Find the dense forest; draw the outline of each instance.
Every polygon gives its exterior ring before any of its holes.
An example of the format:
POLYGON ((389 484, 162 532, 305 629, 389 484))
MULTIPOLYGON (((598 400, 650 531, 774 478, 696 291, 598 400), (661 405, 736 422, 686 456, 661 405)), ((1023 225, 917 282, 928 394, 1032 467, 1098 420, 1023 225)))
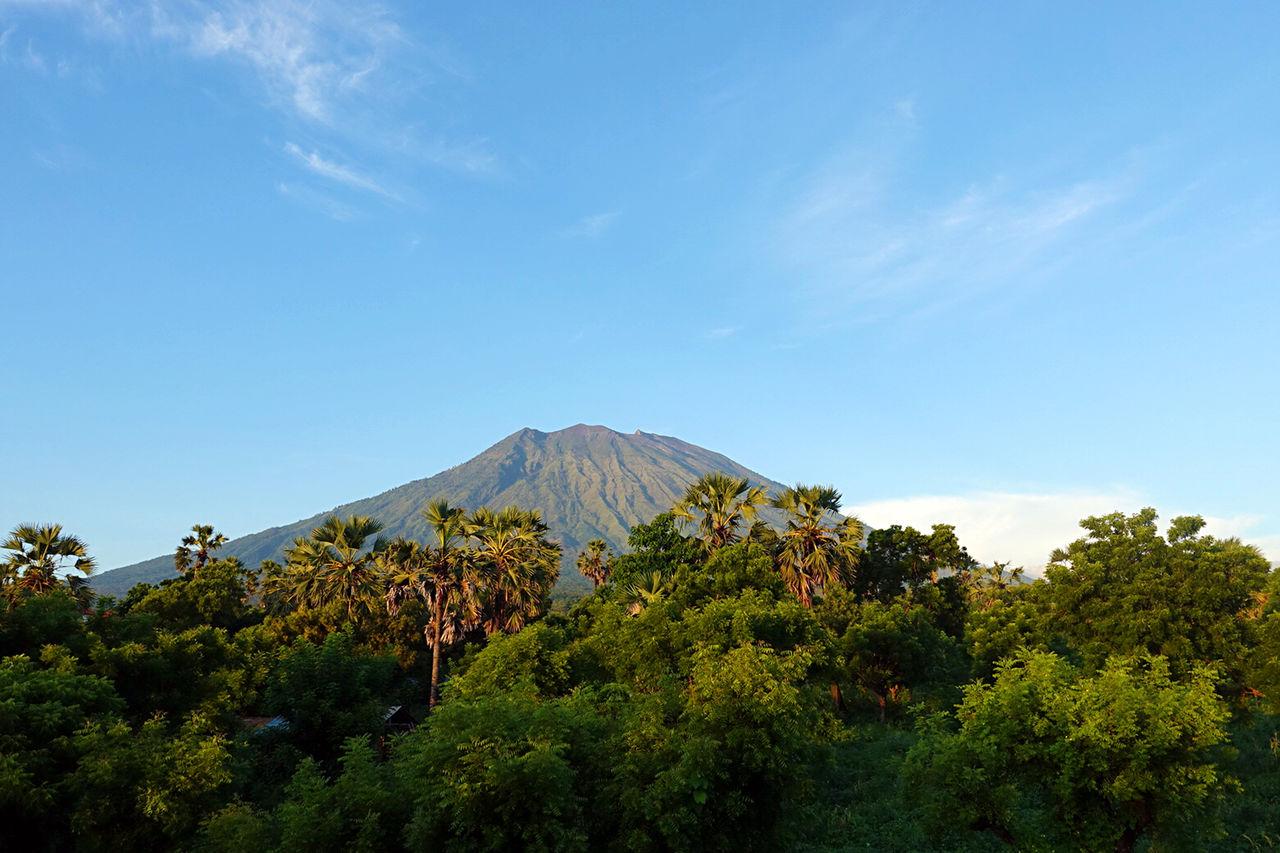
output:
POLYGON ((841 514, 835 489, 800 485, 770 496, 739 477, 711 474, 696 482, 671 510, 632 530, 624 554, 592 541, 576 559, 595 591, 573 601, 553 593, 562 557, 555 535, 532 509, 457 507, 436 500, 421 508, 429 540, 383 539, 376 518, 335 516, 295 542, 282 560, 251 567, 218 555, 224 536, 198 524, 175 550, 176 579, 134 586, 122 599, 96 595, 86 580, 94 565, 87 545, 56 525, 20 525, 6 539, 0 579, 0 848, 29 850, 354 851, 413 850, 1263 850, 1280 848, 1280 576, 1254 547, 1205 535, 1200 517, 1177 517, 1162 528, 1154 510, 1084 519, 1081 537, 1052 553, 1042 579, 972 559, 950 526, 866 528, 841 514), (779 528, 756 518, 767 505, 786 516, 779 528))

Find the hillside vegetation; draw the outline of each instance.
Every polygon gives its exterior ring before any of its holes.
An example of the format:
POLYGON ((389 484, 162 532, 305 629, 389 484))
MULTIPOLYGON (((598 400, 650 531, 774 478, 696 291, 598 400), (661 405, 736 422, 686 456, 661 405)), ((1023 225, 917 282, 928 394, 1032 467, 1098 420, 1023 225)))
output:
POLYGON ((531 509, 461 505, 437 495, 415 508, 420 539, 360 514, 322 518, 281 553, 250 568, 211 526, 196 525, 171 557, 174 579, 135 586, 123 598, 97 597, 83 579, 94 568, 86 545, 56 526, 20 526, 8 538, 0 584, 0 848, 30 850, 348 851, 662 850, 1265 850, 1280 847, 1280 576, 1253 547, 1204 535, 1202 519, 1182 516, 1161 527, 1154 510, 1084 519, 1080 538, 1056 551, 1043 579, 1030 581, 1009 566, 977 564, 949 526, 871 530, 835 514, 841 496, 828 487, 771 488, 733 472, 702 475, 652 517, 630 527, 623 550, 596 536, 569 553, 544 516, 531 509), (551 605, 551 590, 566 559, 593 588, 579 600, 551 605), (782 525, 760 522, 766 507, 782 525))

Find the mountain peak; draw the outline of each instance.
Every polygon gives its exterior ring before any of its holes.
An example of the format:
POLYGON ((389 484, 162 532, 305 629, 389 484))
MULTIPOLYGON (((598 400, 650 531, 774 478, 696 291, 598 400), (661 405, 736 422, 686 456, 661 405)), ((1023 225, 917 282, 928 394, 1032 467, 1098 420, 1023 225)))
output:
MULTIPOLYGON (((384 523, 384 536, 426 540, 430 533, 419 512, 432 498, 443 497, 453 504, 470 508, 516 505, 538 510, 566 551, 561 574, 568 584, 584 584, 573 565, 579 549, 590 539, 602 538, 616 551, 623 551, 630 528, 672 508, 692 481, 709 472, 722 471, 745 477, 771 490, 783 487, 722 455, 675 438, 642 432, 624 434, 605 426, 581 423, 552 432, 524 427, 473 458, 430 477, 409 482, 372 497, 357 500, 305 519, 231 540, 220 553, 255 567, 262 559, 281 559, 282 551, 298 536, 305 536, 329 515, 369 515, 384 523)), ((172 556, 165 556, 95 576, 94 585, 100 592, 121 595, 135 582, 154 582, 174 575, 172 556)))

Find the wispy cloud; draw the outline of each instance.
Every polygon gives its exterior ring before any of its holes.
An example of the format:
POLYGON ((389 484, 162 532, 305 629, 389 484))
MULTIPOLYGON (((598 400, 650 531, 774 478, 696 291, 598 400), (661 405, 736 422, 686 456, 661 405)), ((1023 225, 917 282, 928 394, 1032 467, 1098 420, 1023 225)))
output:
MULTIPOLYGON (((126 0, 0 0, 0 7, 27 15, 59 15, 76 20, 91 39, 125 42, 139 49, 158 48, 199 62, 241 69, 268 107, 290 122, 306 125, 301 132, 358 152, 362 160, 387 162, 387 170, 405 174, 425 165, 478 175, 498 171, 498 160, 486 139, 433 128, 425 93, 438 90, 440 80, 464 85, 471 77, 464 61, 445 44, 427 34, 407 31, 393 7, 369 0, 183 0, 137 3, 126 0)), ((399 196, 365 172, 308 151, 297 155, 309 169, 327 178, 391 198, 399 196)), ((20 41, 9 26, 0 47, 13 63, 20 41)), ((452 115, 447 124, 458 127, 460 117, 452 115)), ((33 60, 44 61, 32 42, 33 60)))
POLYGON ((320 191, 308 186, 279 182, 276 187, 279 194, 305 207, 317 211, 338 222, 348 222, 362 217, 360 211, 320 191))
MULTIPOLYGON (((832 162, 804 179, 777 226, 777 247, 785 263, 797 267, 807 287, 829 307, 855 308, 870 317, 935 308, 1024 280, 1026 274, 1052 265, 1069 253, 1078 230, 1093 222, 1107 207, 1125 198, 1131 181, 1127 175, 1028 187, 1000 177, 972 185, 958 195, 914 206, 904 205, 894 164, 881 157, 861 157, 857 152, 832 162)), ((910 102, 898 106, 899 113, 915 114, 910 102)))
POLYGON ((320 0, 258 0, 254 2, 227 1, 153 5, 150 31, 155 37, 178 43, 197 57, 226 58, 249 66, 269 91, 309 120, 332 122, 345 101, 368 93, 376 81, 376 73, 392 64, 395 53, 409 42, 403 30, 382 7, 359 2, 343 3, 320 0))
MULTIPOLYGON (((898 523, 925 529, 936 523, 954 523, 960 540, 976 558, 985 562, 1009 561, 1039 575, 1053 549, 1065 545, 1083 535, 1078 523, 1082 518, 1119 511, 1132 512, 1153 503, 1147 497, 1132 489, 1115 488, 1102 490, 1062 492, 976 492, 952 495, 924 495, 865 502, 843 508, 875 528, 898 523)), ((1235 536, 1259 547, 1272 560, 1280 560, 1280 535, 1269 535, 1260 516, 1219 517, 1206 515, 1206 532, 1221 537, 1235 536)), ((1165 513, 1163 523, 1181 513, 1165 513)))
POLYGON ((568 237, 593 238, 600 236, 608 230, 621 215, 621 211, 613 210, 585 216, 562 231, 563 235, 568 237))
POLYGON ((387 189, 374 179, 350 167, 342 165, 324 158, 314 151, 305 151, 299 146, 291 142, 286 144, 284 150, 300 162, 313 173, 356 189, 364 190, 394 200, 398 200, 398 196, 387 189))
POLYGON ((713 328, 707 331, 704 336, 710 340, 722 340, 730 337, 734 335, 739 331, 739 327, 735 326, 726 326, 722 327, 713 328))

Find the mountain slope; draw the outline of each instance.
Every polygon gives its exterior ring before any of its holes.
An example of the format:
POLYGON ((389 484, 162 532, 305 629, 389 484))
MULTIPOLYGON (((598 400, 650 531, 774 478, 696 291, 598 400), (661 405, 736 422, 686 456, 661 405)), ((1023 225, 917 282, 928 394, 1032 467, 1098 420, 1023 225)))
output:
MULTIPOLYGON (((616 550, 624 548, 629 528, 671 508, 691 481, 713 470, 743 476, 773 492, 783 487, 722 455, 670 437, 640 432, 623 434, 604 427, 580 425, 549 433, 526 428, 514 433, 467 462, 425 479, 410 482, 373 497, 349 503, 296 522, 234 539, 219 553, 255 566, 263 559, 281 559, 283 549, 330 515, 369 515, 385 523, 384 535, 426 539, 430 531, 418 513, 427 501, 440 496, 461 507, 517 505, 540 510, 554 538, 565 548, 562 582, 582 582, 573 564, 580 547, 591 538, 602 538, 616 550)), ((121 595, 138 582, 156 582, 175 575, 171 554, 99 574, 92 581, 99 592, 121 595)))

